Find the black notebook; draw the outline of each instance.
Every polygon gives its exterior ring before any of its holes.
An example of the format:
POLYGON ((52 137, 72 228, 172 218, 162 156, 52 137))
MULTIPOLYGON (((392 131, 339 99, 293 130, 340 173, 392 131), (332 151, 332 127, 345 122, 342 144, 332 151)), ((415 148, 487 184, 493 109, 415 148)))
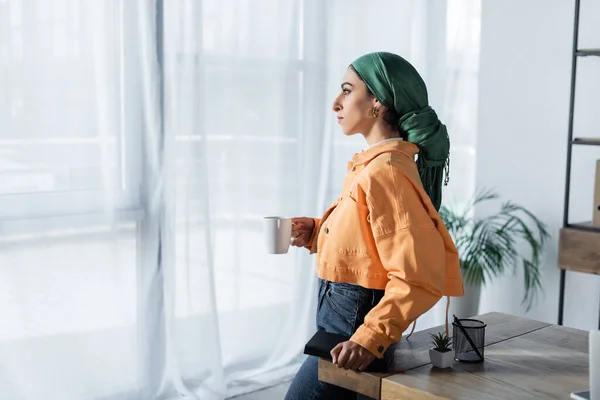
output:
MULTIPOLYGON (((348 340, 351 338, 344 335, 331 333, 322 330, 318 330, 313 336, 305 345, 304 354, 310 355, 330 360, 332 360, 331 351, 337 344, 348 340)), ((387 372, 390 357, 385 355, 381 360, 377 358, 366 368, 365 372, 387 372)))

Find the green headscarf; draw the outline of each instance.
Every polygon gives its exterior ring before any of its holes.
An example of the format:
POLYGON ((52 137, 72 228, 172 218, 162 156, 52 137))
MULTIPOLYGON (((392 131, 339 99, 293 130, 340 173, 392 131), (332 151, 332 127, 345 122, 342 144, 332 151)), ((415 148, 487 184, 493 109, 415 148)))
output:
POLYGON ((436 209, 439 210, 442 198, 442 183, 447 184, 448 178, 448 173, 446 169, 446 178, 443 183, 444 171, 449 165, 449 155, 450 143, 446 127, 440 122, 436 113, 428 104, 428 96, 426 86, 420 75, 410 63, 398 55, 385 52, 378 52, 364 55, 353 62, 352 66, 378 101, 387 107, 395 110, 400 117, 399 122, 399 127, 408 133, 408 141, 417 145, 420 151, 418 156, 417 165, 423 186, 436 209))

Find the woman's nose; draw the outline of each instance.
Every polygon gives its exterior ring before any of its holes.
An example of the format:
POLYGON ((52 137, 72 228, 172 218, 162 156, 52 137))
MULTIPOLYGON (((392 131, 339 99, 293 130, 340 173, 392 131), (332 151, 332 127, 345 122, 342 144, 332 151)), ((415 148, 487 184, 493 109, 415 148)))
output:
POLYGON ((335 112, 338 112, 343 109, 342 108, 341 104, 339 100, 340 97, 338 95, 334 101, 332 106, 332 110, 335 112))

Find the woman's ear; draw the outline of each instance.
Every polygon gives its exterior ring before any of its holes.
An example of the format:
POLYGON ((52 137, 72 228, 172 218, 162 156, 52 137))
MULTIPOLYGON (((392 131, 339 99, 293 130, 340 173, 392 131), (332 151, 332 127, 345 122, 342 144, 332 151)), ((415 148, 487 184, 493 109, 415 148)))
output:
POLYGON ((374 99, 373 103, 373 107, 383 112, 387 110, 387 107, 380 102, 376 99, 374 99))

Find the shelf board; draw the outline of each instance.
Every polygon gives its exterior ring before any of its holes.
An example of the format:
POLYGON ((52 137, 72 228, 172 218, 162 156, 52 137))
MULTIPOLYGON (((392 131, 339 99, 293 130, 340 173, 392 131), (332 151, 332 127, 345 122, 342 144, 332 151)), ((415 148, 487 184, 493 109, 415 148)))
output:
POLYGON ((560 269, 580 272, 594 274, 600 274, 600 227, 595 227, 588 223, 583 223, 579 224, 572 224, 560 230, 559 242, 558 265, 560 269))
POLYGON ((578 49, 575 54, 578 56, 582 57, 591 56, 600 56, 600 49, 578 49))
POLYGON ((600 146, 600 138, 574 138, 572 142, 573 145, 585 145, 600 146))
POLYGON ((564 228, 575 230, 583 231, 600 233, 600 226, 598 226, 592 225, 592 224, 591 220, 590 222, 570 223, 564 228))

